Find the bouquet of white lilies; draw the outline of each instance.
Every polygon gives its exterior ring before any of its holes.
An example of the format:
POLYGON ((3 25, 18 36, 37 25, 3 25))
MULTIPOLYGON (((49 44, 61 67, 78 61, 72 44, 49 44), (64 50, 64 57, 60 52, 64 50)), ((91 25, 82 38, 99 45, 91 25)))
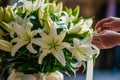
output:
POLYGON ((63 3, 61 2, 57 3, 56 1, 50 2, 48 1, 50 0, 20 0, 12 6, 2 7, 0 7, 0 61, 2 62, 6 61, 6 63, 4 69, 8 68, 12 70, 12 72, 8 78, 8 80, 63 80, 63 77, 54 78, 54 74, 58 74, 61 72, 68 74, 69 70, 75 73, 81 65, 85 63, 87 61, 91 60, 96 57, 99 53, 99 49, 97 48, 93 45, 91 43, 94 32, 92 28, 92 22, 93 24, 92 18, 88 18, 86 19, 82 18, 82 17, 78 18, 79 12, 79 6, 78 6, 73 10, 66 7, 63 11, 63 3), (17 5, 20 3, 22 5, 17 5))

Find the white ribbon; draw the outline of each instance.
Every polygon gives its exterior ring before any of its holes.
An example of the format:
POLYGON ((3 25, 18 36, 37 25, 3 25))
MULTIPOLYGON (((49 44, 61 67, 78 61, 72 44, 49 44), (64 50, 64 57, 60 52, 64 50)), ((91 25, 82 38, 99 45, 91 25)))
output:
POLYGON ((86 80, 93 80, 93 59, 91 59, 87 61, 87 69, 86 80))

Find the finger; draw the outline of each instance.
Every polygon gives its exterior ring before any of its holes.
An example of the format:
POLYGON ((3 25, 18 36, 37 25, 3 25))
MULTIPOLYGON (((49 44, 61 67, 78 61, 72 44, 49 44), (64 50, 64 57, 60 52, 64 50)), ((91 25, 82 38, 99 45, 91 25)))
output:
POLYGON ((92 44, 96 46, 97 48, 102 49, 102 47, 100 43, 100 42, 93 41, 92 44))
POLYGON ((99 38, 95 37, 94 36, 92 41, 93 45, 95 43, 100 43, 100 42, 99 38))
POLYGON ((112 21, 112 19, 110 18, 105 18, 97 22, 96 26, 95 24, 95 29, 97 29, 103 25, 104 23, 112 21))
POLYGON ((94 28, 97 29, 101 27, 105 22, 109 22, 113 20, 110 18, 106 18, 104 19, 103 19, 97 22, 97 23, 94 28))
POLYGON ((97 30, 101 32, 102 30, 103 32, 102 27, 98 27, 98 29, 97 30))
POLYGON ((109 23, 104 23, 102 26, 102 30, 101 28, 102 32, 104 30, 112 30, 112 25, 111 27, 112 22, 107 22, 109 23))
POLYGON ((106 31, 103 31, 99 33, 93 35, 93 39, 100 39, 100 36, 106 31))
POLYGON ((92 41, 98 41, 99 42, 100 41, 99 38, 95 37, 94 37, 92 41))

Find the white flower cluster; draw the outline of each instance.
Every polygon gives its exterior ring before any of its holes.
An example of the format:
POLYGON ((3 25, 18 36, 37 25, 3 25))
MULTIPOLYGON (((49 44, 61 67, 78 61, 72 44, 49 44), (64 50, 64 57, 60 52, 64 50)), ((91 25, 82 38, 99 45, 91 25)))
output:
POLYGON ((79 13, 79 7, 77 6, 73 14, 70 9, 65 9, 68 11, 63 11, 63 3, 61 2, 56 5, 56 4, 54 1, 53 3, 45 2, 45 0, 36 0, 32 2, 33 1, 23 0, 19 0, 18 3, 21 3, 22 1, 23 5, 21 6, 16 6, 16 5, 5 8, 0 7, 0 49, 7 52, 10 52, 13 57, 17 54, 18 54, 20 48, 21 48, 26 45, 26 49, 31 53, 36 54, 40 54, 39 56, 38 63, 41 64, 42 64, 43 59, 49 54, 51 54, 63 65, 61 66, 66 66, 66 61, 63 49, 69 50, 68 51, 77 59, 78 63, 77 65, 73 65, 78 67, 81 65, 81 61, 85 61, 89 60, 93 58, 93 55, 99 54, 99 49, 92 45, 91 43, 92 39, 92 35, 93 31, 91 28, 92 24, 93 23, 92 18, 87 19, 83 19, 83 18, 77 20, 79 13), (39 25, 38 24, 38 28, 35 27, 33 22, 31 22, 31 19, 36 19, 37 17, 39 21, 34 23, 39 24, 44 27, 39 27, 39 25), (89 36, 83 37, 83 39, 79 39, 76 37, 74 36, 79 35, 84 35, 85 32, 89 32, 89 36), (2 36, 8 35, 9 34, 10 36, 10 40, 5 40, 2 36), (57 21, 55 17, 54 19, 54 21, 50 15, 51 13, 56 17, 57 15, 57 21), (39 51, 36 50, 33 45, 35 45, 39 47, 39 51), (69 38, 73 40, 71 41, 67 40, 68 34, 69 36, 69 38), (34 12, 38 14, 37 16, 32 14, 34 12), (20 14, 25 14, 23 18, 22 16, 24 15, 18 15, 20 14), (58 30, 59 29, 62 31, 58 32, 58 30), (76 24, 75 22, 76 19, 76 24))

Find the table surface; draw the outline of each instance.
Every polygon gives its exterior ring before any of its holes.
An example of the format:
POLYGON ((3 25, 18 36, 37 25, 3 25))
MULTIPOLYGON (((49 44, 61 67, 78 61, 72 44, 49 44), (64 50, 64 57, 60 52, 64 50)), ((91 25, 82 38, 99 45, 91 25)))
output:
MULTIPOLYGON (((119 72, 107 71, 94 71, 94 73, 93 80, 120 80, 120 70, 119 72)), ((77 74, 76 79, 75 80, 85 80, 86 76, 85 78, 85 74, 77 74)), ((63 80, 74 80, 74 78, 73 74, 71 77, 65 76, 65 79, 63 80)))

